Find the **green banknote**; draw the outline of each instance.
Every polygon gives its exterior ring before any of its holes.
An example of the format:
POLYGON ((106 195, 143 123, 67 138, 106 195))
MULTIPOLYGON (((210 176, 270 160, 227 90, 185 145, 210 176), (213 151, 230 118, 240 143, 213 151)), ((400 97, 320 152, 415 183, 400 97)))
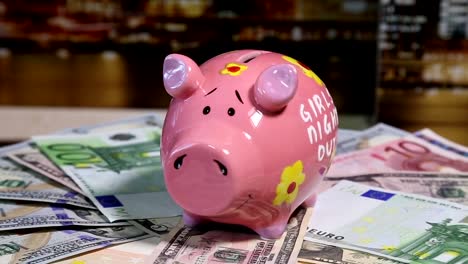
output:
POLYGON ((320 195, 313 215, 309 223, 305 239, 311 241, 362 251, 407 263, 444 263, 455 264, 468 263, 468 207, 463 205, 418 195, 402 193, 359 184, 348 181, 342 181, 320 195))
POLYGON ((152 218, 175 216, 181 214, 181 210, 172 200, 166 190, 162 170, 160 158, 160 146, 161 130, 158 126, 133 129, 80 135, 55 135, 34 137, 33 139, 40 149, 45 154, 68 175, 72 178, 75 182, 88 196, 102 213, 111 221, 131 219, 152 218))
POLYGON ((19 144, 8 147, 0 148, 0 200, 17 200, 34 201, 59 204, 65 204, 88 208, 95 208, 84 196, 73 191, 26 167, 20 165, 8 158, 8 154, 12 151, 22 148, 27 144, 19 144))

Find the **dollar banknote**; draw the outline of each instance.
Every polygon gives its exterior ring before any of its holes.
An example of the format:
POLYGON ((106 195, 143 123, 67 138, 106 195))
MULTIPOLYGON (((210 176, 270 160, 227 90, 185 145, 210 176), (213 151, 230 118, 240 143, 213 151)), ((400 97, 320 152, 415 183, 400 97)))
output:
POLYGON ((0 231, 19 229, 34 228, 57 226, 67 226, 71 225, 88 226, 108 226, 129 225, 129 222, 123 222, 109 223, 105 217, 97 210, 70 208, 61 207, 53 204, 6 201, 0 201, 0 231))
POLYGON ((342 181, 332 188, 322 193, 319 197, 305 237, 306 240, 357 250, 407 263, 437 263, 442 260, 446 263, 465 263, 468 259, 468 237, 466 231, 468 227, 468 207, 463 205, 413 194, 402 193, 346 181, 342 181))
POLYGON ((0 263, 16 264, 25 263, 29 264, 42 263, 49 263, 86 252, 107 247, 114 245, 133 241, 148 238, 152 236, 133 226, 115 226, 113 227, 71 229, 49 230, 25 234, 5 234, 0 236, 0 263))
POLYGON ((352 136, 338 141, 336 147, 336 154, 341 154, 348 153, 354 151, 365 149, 385 143, 410 135, 411 134, 405 131, 388 125, 383 123, 379 123, 369 128, 364 130, 363 130, 352 136))
POLYGON ((160 241, 162 237, 170 232, 178 224, 181 217, 174 217, 170 218, 146 219, 129 221, 137 227, 146 231, 154 236, 150 238, 144 239, 102 249, 94 252, 71 257, 55 263, 56 264, 75 264, 80 263, 84 264, 103 263, 121 264, 134 263, 142 263, 149 258, 160 241))
POLYGON ((324 264, 395 264, 402 263, 397 261, 391 260, 381 257, 366 253, 339 247, 305 240, 303 243, 300 251, 298 257, 299 262, 303 263, 324 264))
POLYGON ((352 175, 370 173, 376 173, 400 171, 428 171, 444 173, 453 173, 468 172, 468 158, 461 156, 429 143, 412 135, 403 138, 362 150, 336 156, 327 174, 327 177, 341 177, 347 175, 352 175))
POLYGON ((425 129, 421 130, 414 133, 416 136, 432 144, 461 156, 466 157, 468 158, 468 148, 466 147, 451 141, 441 136, 430 129, 425 129))
POLYGON ((78 135, 57 135, 32 137, 41 151, 77 183, 98 208, 110 221, 134 219, 167 217, 181 215, 181 209, 173 201, 166 190, 160 160, 160 144, 161 130, 158 126, 141 128, 121 131, 78 135))
POLYGON ((322 192, 332 187, 342 180, 347 180, 359 183, 391 190, 417 194, 450 201, 463 204, 468 206, 468 174, 449 174, 425 172, 396 172, 392 173, 377 173, 357 175, 350 175, 342 177, 330 177, 323 180, 320 186, 320 191, 322 192))
POLYGON ((164 114, 162 113, 158 114, 148 114, 130 118, 122 119, 114 121, 108 122, 92 125, 82 126, 78 128, 74 128, 66 131, 64 131, 68 133, 83 134, 96 133, 113 132, 132 129, 154 127, 158 127, 162 128, 164 121, 164 114))
POLYGON ((212 225, 192 228, 187 226, 182 225, 177 227, 166 237, 161 241, 152 254, 144 263, 156 263, 160 264, 167 263, 241 263, 245 264, 264 263, 296 263, 298 254, 303 240, 303 236, 311 213, 311 209, 307 209, 299 208, 290 220, 286 230, 280 239, 275 240, 264 239, 253 233, 246 230, 234 227, 212 225))
POLYGON ((8 153, 0 149, 0 199, 13 200, 18 200, 35 201, 62 204, 66 204, 88 208, 97 208, 88 201, 86 197, 71 190, 33 171, 26 167, 20 165, 11 160, 7 156, 8 153))
POLYGON ((54 264, 137 264, 141 263, 150 256, 154 249, 160 241, 160 237, 155 236, 141 240, 134 241, 114 246, 107 247, 102 249, 91 252, 78 255, 54 262, 54 264))
POLYGON ((72 179, 68 176, 56 166, 43 154, 39 151, 30 146, 26 146, 26 147, 18 149, 14 151, 8 152, 8 157, 13 160, 13 161, 41 174, 42 175, 47 177, 52 180, 61 184, 80 194, 84 194, 80 188, 74 183, 72 179))
POLYGON ((159 236, 163 235, 167 233, 171 230, 180 222, 181 218, 180 216, 175 216, 177 217, 157 218, 147 219, 129 220, 128 222, 150 234, 155 234, 153 235, 159 236))

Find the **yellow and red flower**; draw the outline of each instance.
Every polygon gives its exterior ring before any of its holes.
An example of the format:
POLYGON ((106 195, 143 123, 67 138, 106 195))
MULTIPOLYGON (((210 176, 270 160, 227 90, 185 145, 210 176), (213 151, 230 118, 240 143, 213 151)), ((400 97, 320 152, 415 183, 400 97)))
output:
POLYGON ((324 84, 322 80, 307 66, 299 61, 293 58, 286 56, 282 56, 282 58, 291 63, 300 67, 306 76, 307 76, 315 80, 315 82, 321 86, 324 86, 324 84))
POLYGON ((246 65, 239 64, 235 63, 228 63, 225 67, 221 72, 221 74, 229 75, 233 76, 237 76, 239 75, 248 68, 246 65))
POLYGON ((272 204, 278 206, 285 202, 290 205, 296 198, 299 190, 299 186, 303 183, 305 179, 305 175, 303 172, 303 166, 302 161, 298 160, 300 161, 295 162, 292 166, 288 166, 283 170, 280 183, 276 186, 276 196, 272 204))

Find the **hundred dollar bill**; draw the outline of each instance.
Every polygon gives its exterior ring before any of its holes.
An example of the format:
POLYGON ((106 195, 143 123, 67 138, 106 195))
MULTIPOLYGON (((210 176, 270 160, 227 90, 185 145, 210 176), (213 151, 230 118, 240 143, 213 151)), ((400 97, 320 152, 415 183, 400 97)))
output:
POLYGON ((172 200, 166 190, 160 160, 160 145, 161 129, 157 127, 150 127, 114 132, 98 133, 79 135, 58 135, 33 137, 40 150, 76 182, 98 208, 110 221, 147 218, 155 218, 181 215, 181 210, 172 200))
POLYGON ((109 132, 114 132, 123 130, 127 130, 139 128, 152 127, 162 127, 164 122, 164 116, 161 112, 161 114, 149 114, 130 118, 113 121, 94 125, 83 126, 78 128, 74 128, 70 130, 71 133, 80 134, 100 133, 109 132))
POLYGON ((300 208, 290 220, 286 230, 282 237, 277 240, 262 239, 257 235, 245 230, 228 230, 226 225, 223 229, 214 225, 194 228, 182 225, 172 230, 160 243, 156 248, 151 256, 143 263, 152 263, 156 264, 171 263, 241 263, 245 264, 264 263, 296 263, 297 257, 310 214, 312 209, 307 209, 300 208))
POLYGON ((56 166, 46 157, 39 151, 35 149, 30 146, 28 146, 8 153, 8 157, 14 161, 39 173, 63 185, 80 194, 84 194, 80 188, 74 183, 72 179, 68 176, 56 166))
POLYGON ((323 243, 366 252, 406 263, 414 262, 419 263, 447 263, 465 263, 468 258, 468 239, 466 231, 468 227, 468 207, 450 202, 417 195, 397 192, 355 183, 348 181, 342 181, 319 196, 314 212, 315 217, 311 218, 305 239, 310 241, 323 243))
POLYGON ((428 196, 434 198, 442 199, 466 205, 468 205, 468 174, 449 174, 418 172, 397 172, 393 173, 382 173, 366 174, 351 176, 325 178, 320 185, 320 190, 323 191, 332 187, 342 180, 347 180, 359 183, 391 190, 404 192, 428 196))
POLYGON ((94 252, 72 257, 55 263, 55 264, 100 263, 104 263, 108 262, 114 264, 141 263, 146 259, 149 258, 153 251, 160 241, 163 236, 167 234, 178 224, 181 217, 173 217, 171 218, 147 219, 129 221, 129 222, 148 233, 155 236, 153 237, 142 240, 135 241, 121 245, 114 246, 102 249, 94 252))
POLYGON ((461 156, 466 157, 468 158, 468 148, 466 147, 451 141, 439 135, 433 131, 427 128, 416 132, 415 131, 415 135, 420 138, 432 144, 461 156))
POLYGON ((0 236, 0 263, 16 264, 25 263, 29 264, 42 263, 49 263, 72 256, 122 243, 148 238, 152 236, 133 226, 116 226, 104 228, 68 229, 58 230, 50 230, 25 234, 9 234, 0 236))
POLYGON ((304 240, 300 251, 298 257, 299 262, 303 263, 324 264, 383 264, 402 263, 397 261, 386 259, 385 258, 373 255, 363 252, 342 248, 335 246, 304 240))
POLYGON ((468 158, 456 154, 431 144, 412 135, 393 141, 366 149, 345 154, 337 155, 334 159, 326 177, 341 177, 347 175, 401 171, 428 171, 446 173, 453 173, 468 172, 468 158))
POLYGON ((27 168, 16 163, 6 157, 6 153, 0 149, 0 199, 35 201, 62 204, 66 204, 88 208, 95 208, 85 197, 27 168))
POLYGON ((159 218, 147 219, 129 220, 128 222, 133 225, 141 229, 150 234, 155 234, 153 235, 160 236, 166 234, 180 222, 181 218, 182 217, 178 216, 176 217, 159 218))
POLYGON ((161 238, 157 236, 135 241, 119 245, 108 247, 95 251, 75 256, 55 262, 53 264, 99 264, 103 263, 120 264, 127 264, 131 263, 136 264, 141 263, 150 256, 156 246, 157 246, 161 239, 161 238))
POLYGON ((109 223, 103 215, 98 210, 80 209, 75 209, 59 207, 52 204, 30 203, 19 203, 12 201, 0 201, 0 231, 18 229, 35 228, 57 226, 79 225, 80 226, 108 226, 129 225, 128 222, 109 223))
POLYGON ((388 125, 383 123, 379 123, 369 128, 359 132, 355 135, 347 138, 343 140, 339 140, 336 146, 337 154, 341 154, 368 148, 392 141, 409 135, 411 134, 405 131, 388 125))

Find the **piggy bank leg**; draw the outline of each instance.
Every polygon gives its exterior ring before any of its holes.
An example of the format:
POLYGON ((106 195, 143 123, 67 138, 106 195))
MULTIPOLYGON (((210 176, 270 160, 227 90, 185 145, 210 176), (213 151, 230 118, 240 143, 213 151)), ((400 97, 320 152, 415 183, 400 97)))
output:
POLYGON ((317 200, 317 193, 314 193, 308 197, 303 203, 302 205, 307 208, 308 207, 314 207, 317 200))
POLYGON ((267 239, 277 239, 281 237, 285 230, 288 222, 288 218, 284 218, 277 221, 266 227, 253 229, 255 232, 259 234, 262 238, 267 239))
POLYGON ((190 226, 192 227, 200 224, 206 222, 206 219, 204 219, 201 217, 190 213, 186 211, 183 211, 183 220, 185 224, 185 225, 190 226))

